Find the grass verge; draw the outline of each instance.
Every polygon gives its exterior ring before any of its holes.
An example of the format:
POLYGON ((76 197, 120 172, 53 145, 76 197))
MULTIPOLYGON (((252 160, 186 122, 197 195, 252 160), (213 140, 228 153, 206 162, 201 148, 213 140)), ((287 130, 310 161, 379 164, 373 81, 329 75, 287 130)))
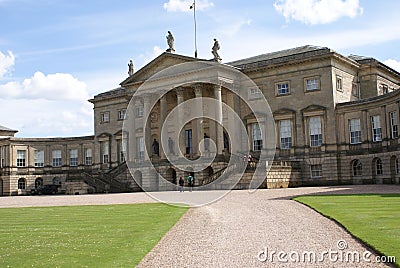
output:
POLYGON ((322 214, 336 221, 342 225, 354 236, 358 238, 384 256, 396 256, 396 265, 400 267, 400 194, 364 194, 362 195, 326 195, 304 196, 293 198, 295 200, 313 208, 322 214))
POLYGON ((79 206, 63 207, 11 208, 0 209, 0 267, 133 267, 155 246, 162 237, 188 209, 161 204, 134 204, 132 205, 79 206))

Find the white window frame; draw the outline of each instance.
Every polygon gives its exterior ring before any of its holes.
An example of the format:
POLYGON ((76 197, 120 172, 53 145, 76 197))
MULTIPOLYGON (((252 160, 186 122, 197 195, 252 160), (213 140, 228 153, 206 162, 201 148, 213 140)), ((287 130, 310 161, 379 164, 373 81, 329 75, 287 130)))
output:
POLYGON ((358 118, 354 118, 349 120, 349 126, 350 140, 350 144, 359 144, 362 142, 361 139, 361 120, 358 118))
POLYGON ((393 112, 389 112, 390 125, 391 133, 391 138, 393 139, 397 139, 399 137, 398 124, 398 120, 396 111, 391 111, 393 112))
POLYGON ((121 109, 123 110, 119 110, 118 113, 118 120, 125 120, 126 116, 126 109, 121 109))
POLYGON ((314 117, 309 117, 309 135, 310 147, 321 147, 322 145, 322 121, 320 116, 312 116, 314 117))
POLYGON ((108 164, 110 162, 109 153, 110 149, 109 145, 110 145, 109 141, 103 141, 102 144, 102 163, 104 164, 108 164))
POLYGON ((251 99, 257 99, 261 97, 262 95, 262 94, 259 88, 257 87, 252 87, 254 88, 249 88, 248 93, 248 98, 251 99))
POLYGON ((338 75, 336 75, 336 87, 337 91, 343 92, 343 80, 342 76, 338 75))
POLYGON ((25 190, 26 188, 26 179, 24 178, 19 178, 18 181, 18 189, 21 190, 25 190))
POLYGON ((1 168, 5 167, 5 148, 4 146, 0 146, 0 166, 1 168))
POLYGON ((280 149, 290 149, 292 146, 292 131, 291 120, 280 120, 279 123, 280 143, 280 149))
POLYGON ((18 167, 26 167, 26 150, 17 150, 17 154, 16 165, 18 167))
POLYGON ((78 166, 78 149, 70 149, 69 152, 69 164, 71 167, 75 167, 78 166))
POLYGON ((144 138, 142 137, 138 137, 136 138, 137 146, 137 155, 138 159, 143 160, 144 158, 144 152, 145 154, 144 147, 144 138))
POLYGON ((383 175, 383 164, 381 158, 377 158, 375 161, 375 175, 383 175))
POLYGON ((44 167, 44 150, 35 150, 34 153, 34 166, 37 167, 44 167))
POLYGON ((62 165, 62 150, 52 150, 52 166, 55 167, 61 167, 62 165))
POLYGON ((253 151, 261 151, 263 147, 263 142, 261 129, 259 124, 258 123, 254 123, 251 125, 252 137, 252 147, 253 151))
POLYGON ((84 149, 85 159, 85 165, 88 166, 92 165, 92 149, 90 148, 86 148, 84 149))
POLYGON ((376 116, 371 116, 371 122, 372 138, 373 142, 378 142, 382 141, 382 131, 380 123, 380 115, 374 115, 376 116))
POLYGON ((322 176, 322 165, 320 164, 316 164, 314 165, 310 165, 310 174, 312 179, 321 178, 322 176))
POLYGON ((144 107, 140 105, 141 106, 137 106, 136 109, 136 117, 139 118, 143 117, 143 111, 144 107))
POLYGON ((276 83, 276 88, 277 96, 282 96, 291 94, 290 93, 290 83, 288 82, 278 82, 280 83, 276 83))
POLYGON ((320 90, 320 79, 315 77, 311 78, 307 78, 305 79, 306 91, 308 92, 312 91, 316 91, 320 90))
POLYGON ((109 123, 110 121, 110 112, 105 112, 101 113, 101 123, 109 123))

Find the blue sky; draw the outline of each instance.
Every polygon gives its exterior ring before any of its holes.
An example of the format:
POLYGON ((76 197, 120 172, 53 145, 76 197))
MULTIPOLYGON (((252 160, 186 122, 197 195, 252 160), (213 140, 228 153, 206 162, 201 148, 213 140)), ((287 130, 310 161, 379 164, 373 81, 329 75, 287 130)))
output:
MULTIPOLYGON (((0 125, 19 130, 18 137, 44 137, 93 135, 93 111, 88 99, 101 92, 115 88, 127 75, 129 59, 134 59, 135 71, 167 49, 166 36, 168 29, 174 34, 176 53, 194 56, 193 12, 189 8, 193 0, 155 0, 151 1, 105 0, 0 0, 0 125)), ((270 0, 197 0, 198 50, 200 58, 212 58, 210 51, 215 37, 221 44, 220 56, 226 62, 265 53, 309 44, 329 47, 344 55, 355 54, 373 57, 400 71, 400 15, 400 0, 270 0)))

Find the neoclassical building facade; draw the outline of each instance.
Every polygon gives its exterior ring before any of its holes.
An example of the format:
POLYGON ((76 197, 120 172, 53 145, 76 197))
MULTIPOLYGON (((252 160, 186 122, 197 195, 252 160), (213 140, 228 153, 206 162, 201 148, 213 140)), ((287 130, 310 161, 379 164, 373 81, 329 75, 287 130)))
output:
MULTIPOLYGON (((180 176, 185 177, 191 173, 195 178, 195 186, 206 185, 231 171, 228 166, 229 158, 240 155, 240 150, 233 151, 232 143, 247 146, 254 160, 250 162, 235 189, 248 188, 257 160, 274 138, 275 153, 261 187, 285 187, 309 185, 319 185, 399 183, 399 133, 398 126, 400 107, 400 73, 373 58, 357 56, 344 56, 326 47, 303 46, 222 64, 249 77, 257 87, 245 88, 247 100, 256 100, 262 95, 268 102, 273 119, 265 118, 273 121, 276 134, 272 136, 261 127, 249 104, 237 95, 228 85, 229 75, 221 72, 206 75, 215 79, 216 83, 208 83, 201 80, 172 87, 169 82, 185 74, 173 73, 154 81, 154 87, 167 87, 164 95, 154 101, 154 95, 150 89, 142 94, 136 94, 139 88, 155 74, 177 64, 209 62, 169 52, 163 53, 138 71, 129 70, 129 75, 118 88, 96 95, 90 101, 94 107, 94 136, 54 139, 36 139, 14 138, 15 131, 0 127, 0 195, 26 194, 39 185, 57 183, 67 193, 139 191, 142 187, 148 190, 173 190, 180 176), (217 104, 212 107, 202 106, 203 111, 214 108, 217 119, 223 126, 236 123, 228 115, 226 107, 235 111, 246 132, 233 135, 210 119, 192 120, 180 126, 176 118, 166 125, 168 136, 178 128, 182 129, 177 138, 169 140, 161 146, 161 131, 166 119, 179 104, 195 98, 207 98, 215 100, 217 104), (215 145, 216 158, 201 171, 191 172, 186 163, 181 166, 172 164, 167 155, 175 156, 177 151, 181 151, 185 159, 196 160, 204 153, 207 138, 215 145), (123 127, 127 118, 135 127, 127 139, 123 127)), ((214 189, 223 188, 225 182, 221 181, 214 189)), ((178 110, 177 116, 191 112, 178 110)))

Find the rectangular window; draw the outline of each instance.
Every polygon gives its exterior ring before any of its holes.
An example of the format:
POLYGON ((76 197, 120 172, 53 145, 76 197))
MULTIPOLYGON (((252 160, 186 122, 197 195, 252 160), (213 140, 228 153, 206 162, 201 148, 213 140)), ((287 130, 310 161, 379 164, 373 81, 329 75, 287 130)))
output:
POLYGON ((103 112, 105 113, 101 113, 101 123, 108 123, 110 120, 110 113, 108 112, 103 112))
POLYGON ((35 150, 34 155, 34 166, 37 167, 44 167, 44 151, 42 150, 35 150))
POLYGON ((102 163, 104 164, 109 163, 109 143, 108 141, 104 141, 103 143, 102 141, 102 163))
POLYGON ((336 79, 336 88, 337 90, 342 92, 343 91, 342 78, 341 76, 337 76, 336 79))
POLYGON ((126 109, 122 109, 124 110, 119 110, 118 113, 118 120, 124 120, 126 117, 126 109))
POLYGON ((140 106, 136 107, 136 117, 139 118, 143 117, 143 106, 140 106))
POLYGON ((350 137, 350 144, 357 144, 361 143, 361 132, 360 119, 352 119, 349 121, 350 137))
POLYGON ((144 141, 143 137, 138 137, 137 140, 137 150, 138 154, 137 155, 138 159, 144 159, 144 141))
POLYGON ((280 148, 283 149, 290 149, 292 146, 292 138, 291 121, 289 120, 283 120, 281 121, 280 122, 280 148))
POLYGON ((258 123, 254 123, 256 124, 252 124, 252 132, 253 150, 255 151, 259 151, 261 150, 263 145, 262 140, 262 135, 260 127, 258 123))
POLYGON ((311 174, 311 178, 321 178, 322 176, 322 165, 318 164, 316 165, 311 165, 310 168, 311 174))
POLYGON ((306 79, 306 91, 310 91, 319 90, 320 88, 320 83, 319 79, 315 78, 310 78, 312 79, 306 79))
POLYGON ((53 150, 52 153, 52 163, 53 167, 61 167, 62 163, 62 151, 60 150, 53 150))
POLYGON ((249 93, 248 95, 249 99, 253 99, 260 98, 261 96, 261 91, 257 88, 251 88, 249 89, 249 93))
POLYGON ((185 130, 185 142, 186 154, 192 154, 193 150, 192 145, 192 131, 190 128, 189 130, 185 130))
POLYGON ((121 163, 125 162, 125 151, 127 146, 124 146, 123 141, 124 140, 119 140, 118 144, 119 150, 119 162, 121 163))
POLYGON ((310 117, 309 120, 310 141, 310 146, 313 147, 320 147, 322 144, 322 136, 321 119, 318 115, 317 117, 310 117))
POLYGON ((17 150, 17 167, 25 167, 26 163, 26 151, 24 150, 17 150))
POLYGON ((88 166, 92 165, 92 149, 90 148, 86 148, 84 149, 85 159, 85 165, 88 166))
POLYGON ((398 137, 398 120, 396 112, 390 112, 389 114, 390 120, 391 134, 391 138, 393 139, 397 139, 398 137))
POLYGON ((382 132, 380 122, 380 116, 378 115, 376 116, 372 116, 371 118, 372 136, 373 142, 378 142, 382 140, 382 132))
POLYGON ((78 150, 76 149, 71 149, 70 151, 69 149, 70 165, 71 166, 78 166, 78 150))
POLYGON ((277 95, 286 95, 290 93, 290 90, 289 83, 285 82, 286 83, 280 83, 276 84, 277 95))
POLYGON ((1 168, 5 167, 5 147, 3 146, 4 147, 0 147, 0 166, 1 168))

